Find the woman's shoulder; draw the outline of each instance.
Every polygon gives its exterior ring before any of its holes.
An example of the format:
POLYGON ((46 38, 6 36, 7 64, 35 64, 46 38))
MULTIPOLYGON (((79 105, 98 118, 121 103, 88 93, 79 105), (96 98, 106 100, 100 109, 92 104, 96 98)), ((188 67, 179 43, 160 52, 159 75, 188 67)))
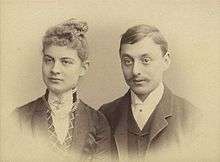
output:
POLYGON ((36 110, 39 106, 43 104, 43 99, 44 98, 40 97, 27 103, 19 107, 15 108, 15 109, 12 113, 12 114, 22 116, 31 116, 36 110))
POLYGON ((80 100, 80 103, 84 110, 84 112, 86 112, 92 123, 93 122, 98 123, 102 123, 106 121, 107 120, 103 113, 98 110, 97 110, 93 108, 87 104, 80 100))

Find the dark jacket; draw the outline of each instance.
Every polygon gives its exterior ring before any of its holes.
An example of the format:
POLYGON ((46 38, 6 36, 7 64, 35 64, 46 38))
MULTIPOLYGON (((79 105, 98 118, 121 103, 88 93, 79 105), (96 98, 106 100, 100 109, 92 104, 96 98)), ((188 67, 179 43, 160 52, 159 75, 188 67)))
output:
MULTIPOLYGON (((110 129, 107 121, 104 115, 98 111, 93 109, 84 103, 80 100, 76 114, 74 125, 74 130, 72 133, 72 137, 70 152, 71 157, 71 153, 75 153, 73 157, 77 155, 80 161, 84 161, 93 159, 95 161, 104 161, 108 160, 110 161, 108 156, 110 149, 110 129)), ((44 96, 43 96, 23 106, 16 109, 13 113, 16 123, 19 127, 23 135, 30 137, 34 140, 41 139, 45 142, 49 141, 48 133, 48 129, 47 112, 49 105, 44 96)))
MULTIPOLYGON (((185 135, 192 130, 194 123, 193 124, 194 119, 192 119, 195 113, 195 107, 185 100, 175 95, 165 86, 164 93, 159 103, 151 115, 145 126, 148 129, 143 129, 142 134, 148 133, 148 140, 146 148, 146 155, 149 155, 151 153, 156 153, 163 150, 164 147, 165 151, 170 146, 176 146, 175 148, 181 147, 181 142, 183 142, 184 135, 185 135)), ((132 131, 128 126, 128 119, 129 112, 131 109, 130 89, 124 96, 109 103, 105 104, 101 106, 100 111, 104 113, 108 120, 110 124, 114 138, 112 145, 112 152, 119 156, 121 161, 126 161, 128 157, 128 152, 130 145, 128 145, 128 132, 132 131)))

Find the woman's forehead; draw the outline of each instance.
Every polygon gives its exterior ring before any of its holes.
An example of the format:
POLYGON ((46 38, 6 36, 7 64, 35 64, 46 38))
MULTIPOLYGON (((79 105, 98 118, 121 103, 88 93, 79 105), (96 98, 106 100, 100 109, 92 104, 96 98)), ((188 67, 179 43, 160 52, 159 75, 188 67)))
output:
POLYGON ((78 57, 78 53, 77 50, 70 48, 66 46, 52 46, 48 47, 44 52, 44 56, 45 55, 56 58, 74 58, 78 57))

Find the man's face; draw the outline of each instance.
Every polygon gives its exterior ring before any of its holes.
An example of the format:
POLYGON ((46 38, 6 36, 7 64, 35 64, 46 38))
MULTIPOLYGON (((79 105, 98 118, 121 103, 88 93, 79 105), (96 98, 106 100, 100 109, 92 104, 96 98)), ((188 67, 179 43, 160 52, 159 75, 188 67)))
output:
POLYGON ((169 67, 170 59, 168 54, 162 56, 162 54, 160 46, 154 43, 152 39, 150 38, 145 37, 140 41, 136 43, 132 44, 122 44, 121 47, 120 55, 121 61, 121 65, 125 79, 126 83, 130 86, 131 90, 140 98, 142 97, 146 98, 150 92, 154 90, 162 80, 163 74, 164 71, 169 67))
POLYGON ((45 51, 43 57, 42 65, 42 69, 43 79, 48 89, 53 92, 57 94, 60 94, 65 92, 77 86, 80 76, 84 75, 86 67, 81 61, 79 57, 78 58, 77 50, 72 49, 65 46, 64 47, 58 46, 49 46, 45 51))

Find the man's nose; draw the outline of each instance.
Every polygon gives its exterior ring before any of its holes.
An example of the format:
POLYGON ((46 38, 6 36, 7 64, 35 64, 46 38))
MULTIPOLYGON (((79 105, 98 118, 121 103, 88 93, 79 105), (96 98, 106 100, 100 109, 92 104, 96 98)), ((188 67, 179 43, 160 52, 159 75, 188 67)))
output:
POLYGON ((134 61, 133 68, 133 75, 140 75, 141 73, 141 63, 140 63, 136 61, 134 61))
POLYGON ((56 74, 60 73, 61 69, 61 66, 59 62, 55 62, 53 66, 52 67, 51 72, 55 74, 56 74))

